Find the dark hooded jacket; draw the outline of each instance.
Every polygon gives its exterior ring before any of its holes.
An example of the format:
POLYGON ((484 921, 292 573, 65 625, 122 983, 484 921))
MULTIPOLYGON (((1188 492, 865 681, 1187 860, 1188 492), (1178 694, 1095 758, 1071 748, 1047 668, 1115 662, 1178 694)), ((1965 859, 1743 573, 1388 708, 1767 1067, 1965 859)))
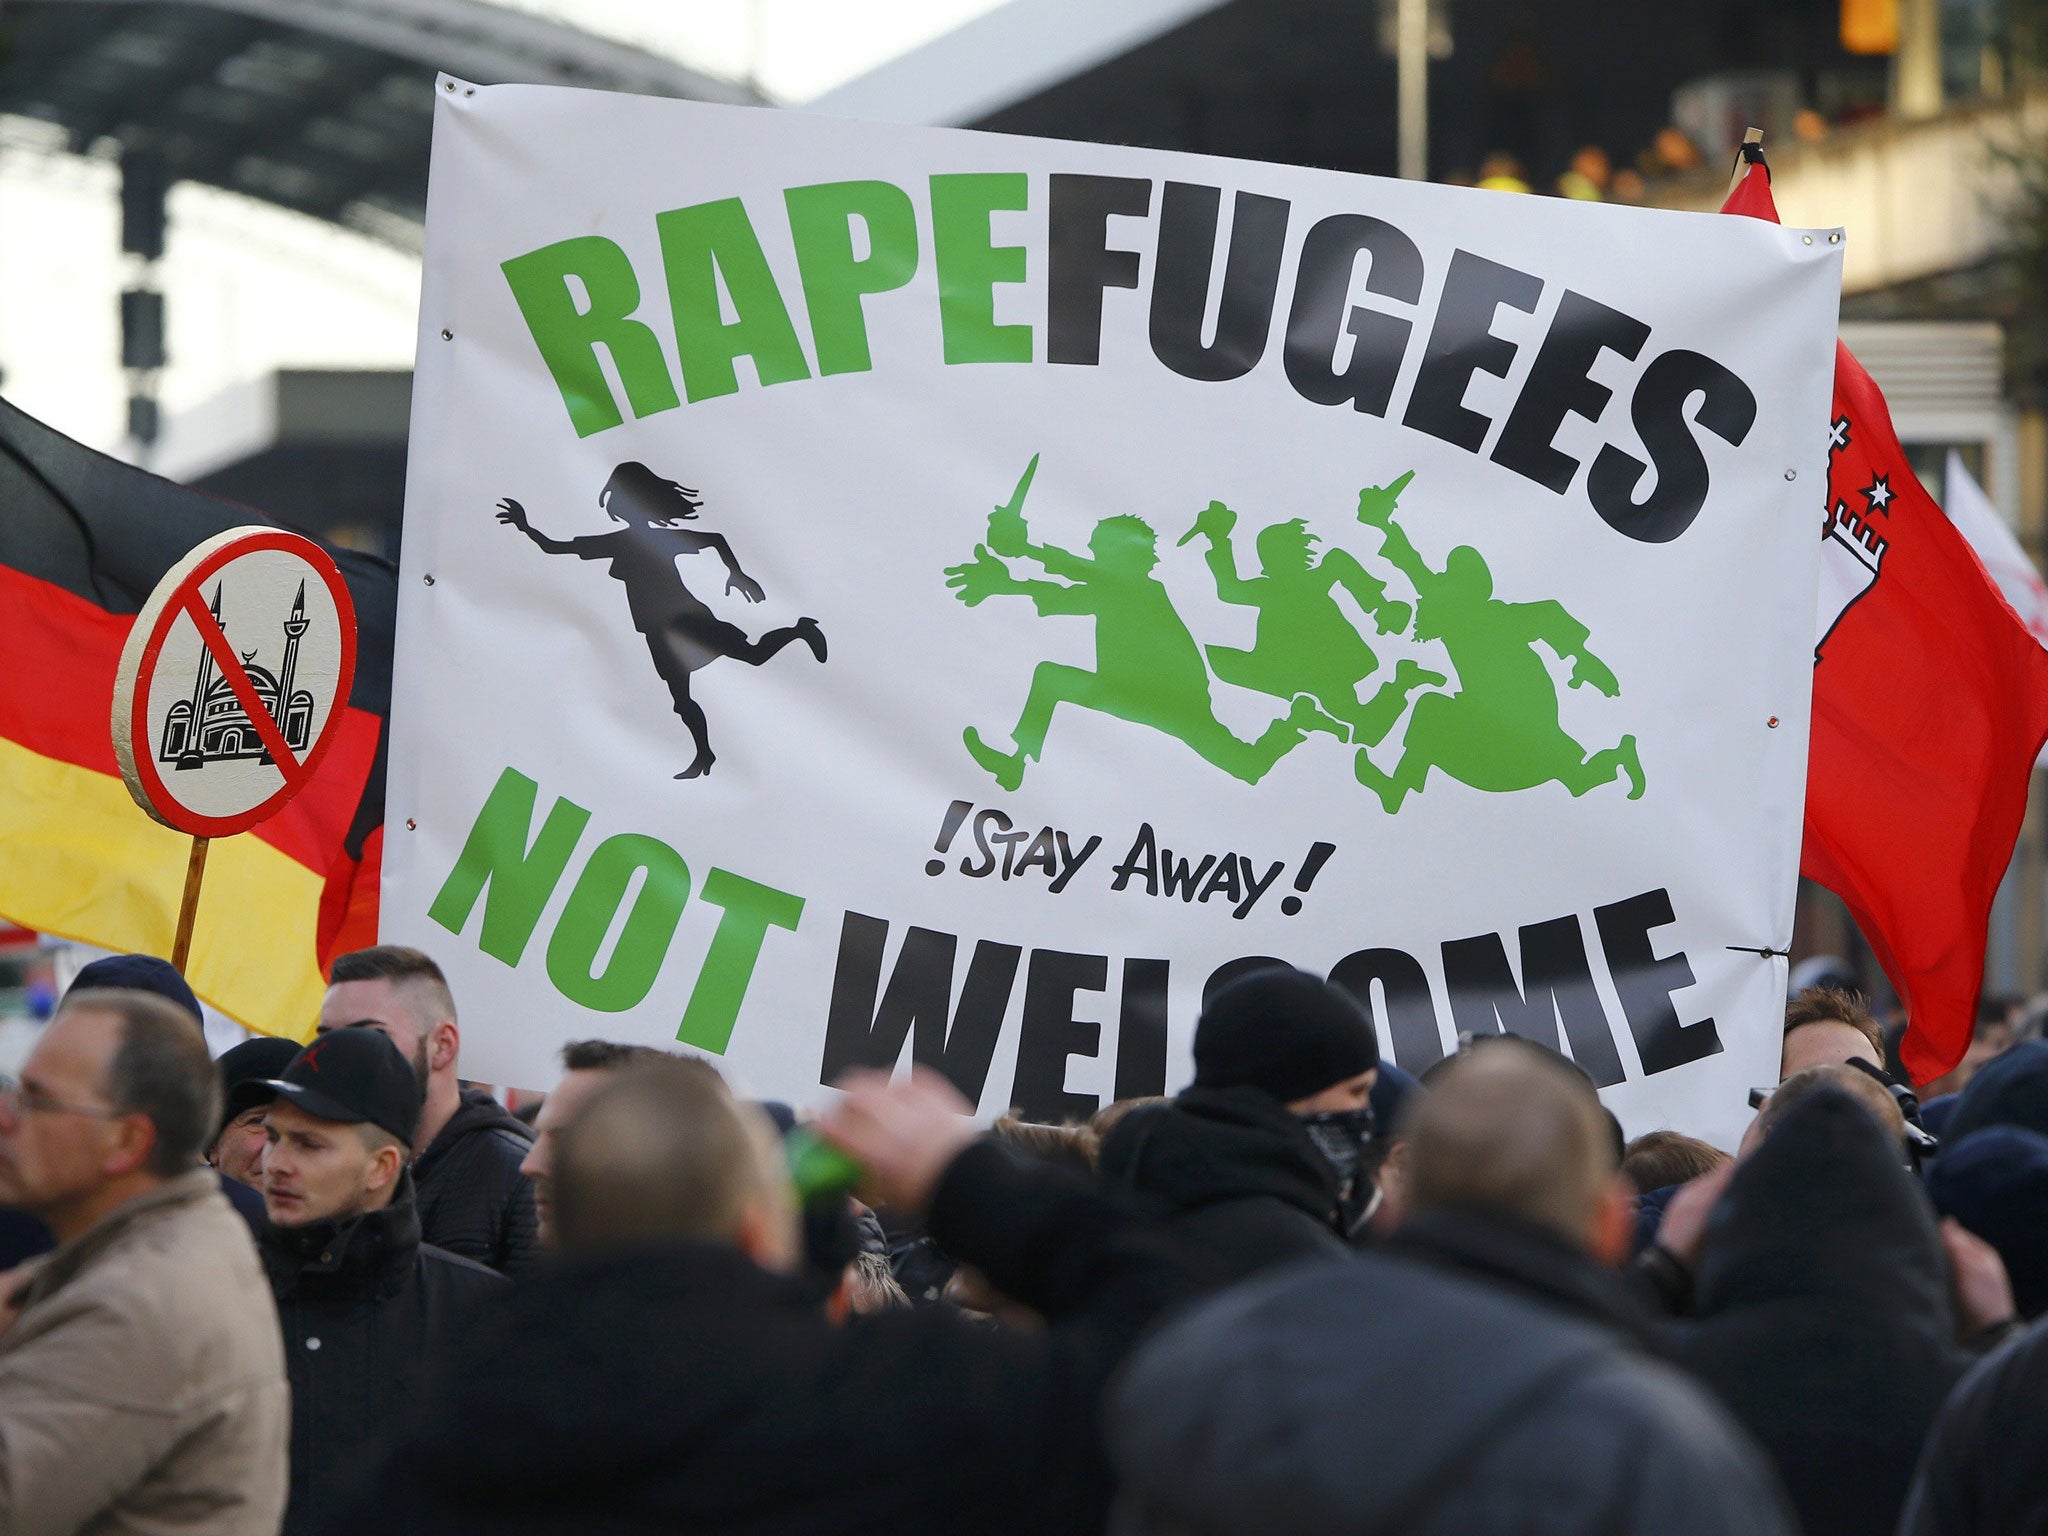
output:
POLYGON ((439 1358, 475 1317, 509 1292, 509 1281, 480 1265, 422 1244, 410 1173, 404 1173, 392 1205, 347 1221, 267 1228, 261 1252, 279 1310, 292 1403, 290 1494, 283 1536, 311 1530, 352 1493, 439 1358))
POLYGON ((1809 1536, 1863 1536, 1892 1530, 1928 1429, 1969 1359, 1954 1344, 1956 1328, 1945 1258, 1932 1212, 1893 1140, 1870 1113, 1845 1094, 1822 1090, 1792 1106, 1736 1173, 1711 1221, 1695 1288, 1694 1317, 1673 1330, 1678 1357, 1713 1388, 1771 1456, 1809 1536))
POLYGON ((1262 1089, 1243 1087, 1186 1089, 1170 1103, 1131 1112, 1114 1127, 1101 1148, 1099 1166, 1104 1185, 1165 1225, 1204 1285, 1218 1288, 1279 1264, 1314 1256, 1342 1258, 1350 1252, 1337 1227, 1339 1180, 1297 1117, 1262 1089))
POLYGON ((1048 1320, 1042 1332, 981 1328, 949 1310, 892 1311, 833 1327, 812 1288, 765 1271, 733 1248, 694 1243, 547 1263, 523 1279, 494 1327, 484 1330, 441 1396, 428 1399, 381 1484, 367 1490, 361 1517, 332 1528, 381 1536, 696 1536, 779 1533, 801 1536, 1078 1536, 1100 1529, 1111 1491, 1097 1427, 1097 1403, 1108 1375, 1144 1327, 1186 1289, 1183 1271, 1156 1234, 1083 1184, 984 1141, 966 1149, 942 1176, 929 1218, 935 1239, 1048 1320))
POLYGON ((483 1089, 465 1089, 457 1112, 413 1164, 423 1241, 509 1275, 532 1263, 537 1251, 537 1216, 531 1182, 518 1171, 530 1148, 532 1132, 483 1089))
POLYGON ((1130 1536, 1730 1536, 1792 1536, 1791 1516, 1761 1456, 1700 1389, 1638 1348, 1641 1324, 1616 1278, 1547 1233, 1498 1218, 1436 1213, 1411 1219, 1397 1241, 1346 1266, 1301 1265, 1218 1296, 1167 1326, 1134 1357, 1111 1397, 1107 1434, 1123 1491, 1117 1530, 1130 1536))
POLYGON ((2007 1343, 1975 1367, 1946 1402, 1927 1445, 1900 1524, 1900 1536, 2040 1536, 2048 1531, 2048 1412, 2048 1321, 2043 1321, 2007 1343))

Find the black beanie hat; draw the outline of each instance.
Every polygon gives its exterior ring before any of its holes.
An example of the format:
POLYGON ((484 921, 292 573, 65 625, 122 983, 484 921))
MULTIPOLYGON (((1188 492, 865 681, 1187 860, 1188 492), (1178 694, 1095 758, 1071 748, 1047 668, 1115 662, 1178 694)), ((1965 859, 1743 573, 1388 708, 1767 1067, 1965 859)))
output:
POLYGON ((259 1036, 239 1043, 221 1055, 216 1063, 224 1091, 221 1131, 237 1116, 250 1109, 270 1103, 277 1094, 268 1081, 280 1077, 302 1048, 298 1042, 281 1038, 259 1036))
POLYGON ((164 959, 140 954, 119 954, 100 957, 82 967, 72 982, 72 990, 108 988, 149 991, 185 1010, 203 1030, 203 1014, 197 998, 181 973, 164 959))
POLYGON ((1372 1024, 1353 998, 1317 975, 1276 965, 1228 983, 1208 1001, 1198 1021, 1194 1038, 1195 1086, 1207 1088, 1257 1087, 1283 1103, 1305 1098, 1378 1065, 1378 1047, 1372 1024))

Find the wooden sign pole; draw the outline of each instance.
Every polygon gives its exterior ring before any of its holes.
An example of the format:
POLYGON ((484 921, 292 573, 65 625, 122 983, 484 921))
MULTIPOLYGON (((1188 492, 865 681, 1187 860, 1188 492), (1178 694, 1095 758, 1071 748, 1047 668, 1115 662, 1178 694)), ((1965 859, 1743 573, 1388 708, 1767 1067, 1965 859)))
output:
POLYGON ((204 836, 193 836, 171 958, 171 965, 182 974, 186 969, 210 839, 204 836))

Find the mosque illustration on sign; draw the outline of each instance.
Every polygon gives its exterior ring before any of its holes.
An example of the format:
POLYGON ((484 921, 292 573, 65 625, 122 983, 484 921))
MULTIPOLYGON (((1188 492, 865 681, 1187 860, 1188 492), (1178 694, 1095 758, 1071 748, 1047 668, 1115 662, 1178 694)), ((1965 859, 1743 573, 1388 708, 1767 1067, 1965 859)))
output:
MULTIPOLYGON (((266 763, 274 761, 229 680, 217 671, 211 650, 202 645, 192 697, 174 702, 166 712, 157 757, 181 770, 199 768, 210 762, 253 759, 266 763)), ((300 640, 310 626, 305 613, 305 586, 302 580, 292 611, 282 626, 286 638, 280 670, 275 674, 254 662, 255 650, 241 654, 243 669, 254 693, 293 753, 304 753, 310 738, 314 701, 309 691, 293 688, 300 640)), ((222 587, 217 583, 210 606, 214 620, 222 625, 222 587)))

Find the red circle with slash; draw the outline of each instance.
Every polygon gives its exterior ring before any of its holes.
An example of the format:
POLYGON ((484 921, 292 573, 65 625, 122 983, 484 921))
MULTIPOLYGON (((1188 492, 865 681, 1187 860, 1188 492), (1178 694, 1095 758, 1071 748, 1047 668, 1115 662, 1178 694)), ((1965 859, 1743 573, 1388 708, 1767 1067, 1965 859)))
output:
POLYGON ((273 815, 307 785, 337 734, 355 672, 357 628, 345 578, 326 551, 309 539, 277 529, 252 526, 227 531, 199 545, 160 580, 131 629, 118 669, 111 724, 121 774, 137 804, 161 823, 200 838, 240 834, 273 815), (281 586, 275 568, 280 554, 299 564, 299 603, 277 626, 288 636, 285 666, 279 675, 263 670, 276 710, 267 705, 252 670, 254 653, 241 654, 229 640, 215 611, 242 561, 257 586, 281 586), (152 698, 169 641, 182 620, 196 630, 201 646, 191 702, 180 721, 174 704, 158 733, 150 731, 152 698), (314 623, 304 615, 304 597, 311 587, 324 620, 323 589, 338 627, 331 650, 324 636, 316 675, 300 678, 291 670, 301 637, 314 623), (203 797, 177 792, 183 772, 219 769, 203 797), (212 608, 201 591, 210 581, 216 589, 212 608), (210 747, 206 735, 211 715, 218 715, 210 747), (223 772, 233 776, 223 793, 223 772))

